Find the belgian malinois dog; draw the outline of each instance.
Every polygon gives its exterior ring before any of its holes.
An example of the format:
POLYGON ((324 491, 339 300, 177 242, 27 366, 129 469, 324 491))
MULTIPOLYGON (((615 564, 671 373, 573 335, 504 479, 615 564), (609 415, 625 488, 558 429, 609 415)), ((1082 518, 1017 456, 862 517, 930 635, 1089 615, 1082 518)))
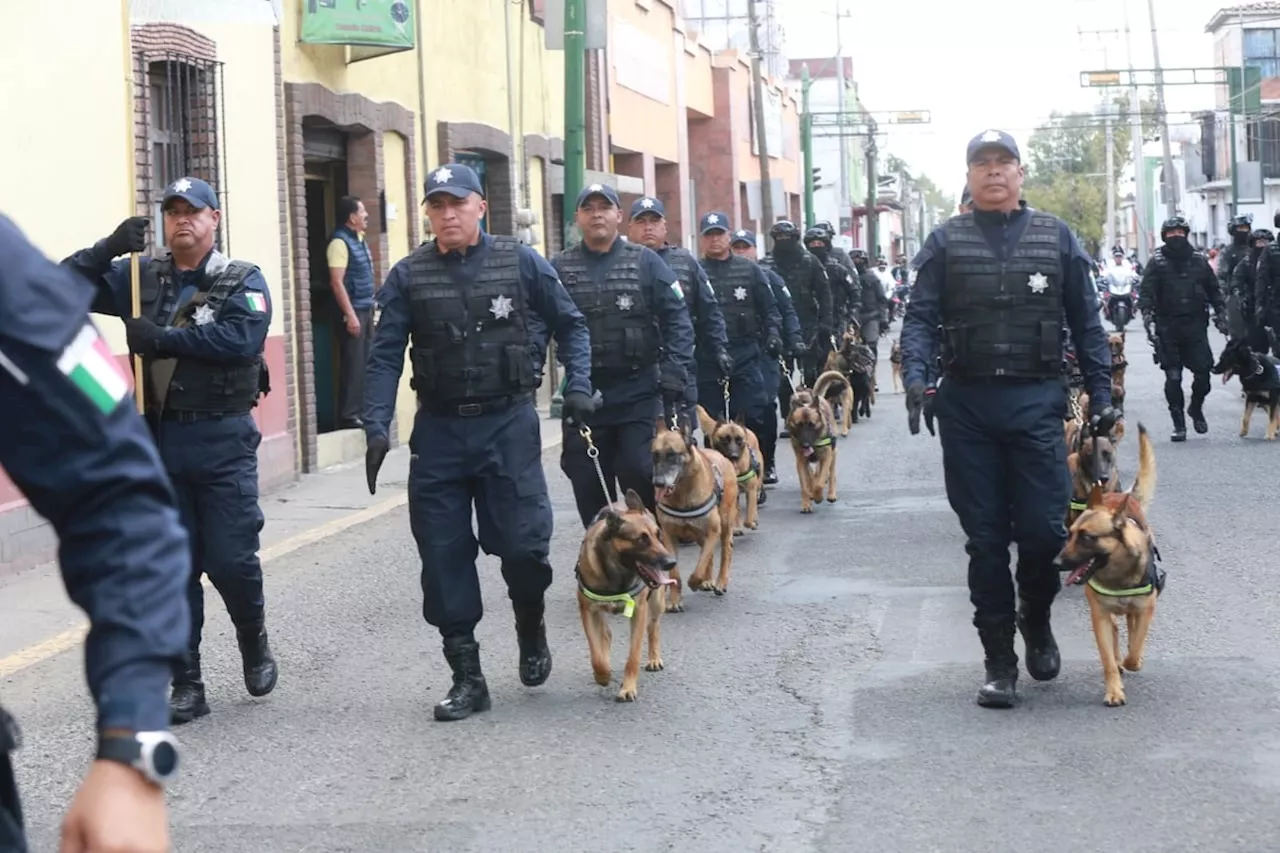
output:
POLYGON ((1125 333, 1122 331, 1109 334, 1108 338, 1111 357, 1111 391, 1113 404, 1118 410, 1123 410, 1125 397, 1125 378, 1128 365, 1125 354, 1125 333))
POLYGON ((1265 407, 1268 417, 1265 433, 1265 441, 1275 441, 1280 422, 1280 372, 1277 359, 1268 354, 1253 352, 1244 339, 1236 339, 1228 342, 1212 372, 1221 375, 1224 384, 1234 376, 1239 378, 1245 394, 1245 402, 1239 435, 1243 438, 1248 436, 1252 417, 1258 406, 1265 407))
POLYGON ((1088 507, 1071 526, 1068 540, 1054 563, 1069 572, 1065 584, 1086 584, 1085 595, 1090 608, 1092 626, 1104 674, 1104 704, 1114 707, 1126 703, 1120 669, 1136 672, 1142 668, 1145 643, 1165 576, 1156 564, 1157 555, 1153 535, 1145 517, 1156 486, 1156 462, 1153 446, 1144 426, 1139 424, 1139 467, 1132 488, 1127 492, 1104 493, 1096 486, 1090 494, 1088 507), (1128 637, 1128 654, 1121 660, 1116 617, 1124 615, 1128 637))
POLYGON ((1098 485, 1104 493, 1120 492, 1120 480, 1116 458, 1116 443, 1111 436, 1099 436, 1096 440, 1090 436, 1088 427, 1080 421, 1073 420, 1066 423, 1067 463, 1071 478, 1072 492, 1065 524, 1070 527, 1086 508, 1091 491, 1098 485))
POLYGON ((612 635, 604 614, 622 612, 631 620, 629 650, 617 699, 622 703, 636 700, 639 665, 645 628, 648 636, 648 656, 645 669, 652 672, 664 669, 661 653, 661 618, 665 609, 667 588, 676 582, 669 575, 676 565, 676 558, 669 549, 659 526, 634 490, 627 490, 624 503, 610 505, 602 509, 586 532, 580 550, 577 568, 579 586, 577 597, 595 681, 603 687, 610 682, 612 675, 610 659, 612 635))
MULTIPOLYGON (((835 474, 836 446, 834 415, 830 403, 818 393, 816 387, 813 391, 802 389, 792 396, 791 409, 786 422, 790 442, 795 456, 801 493, 801 513, 813 512, 813 501, 821 502, 825 490, 827 502, 838 500, 835 474)), ((830 374, 825 373, 818 378, 817 386, 830 374)))
MULTIPOLYGON (((699 447, 693 436, 691 424, 683 423, 679 430, 671 430, 665 421, 659 419, 652 445, 653 477, 657 518, 667 542, 676 543, 689 539, 701 546, 696 568, 687 581, 690 590, 709 590, 721 596, 727 591, 732 567, 734 531, 737 527, 739 490, 734 465, 718 451, 699 447), (717 542, 720 546, 720 567, 716 582, 711 582, 712 566, 717 542)), ((676 583, 669 589, 667 610, 677 612, 683 610, 682 592, 678 567, 669 570, 676 583)))
MULTIPOLYGON (((763 479, 762 456, 758 438, 754 432, 746 427, 743 414, 728 422, 715 419, 699 404, 696 409, 700 427, 704 435, 709 438, 712 448, 733 463, 740 494, 746 497, 745 527, 755 531, 758 527, 758 510, 763 492, 763 479)), ((735 536, 744 534, 743 526, 738 526, 734 531, 735 536)))
POLYGON ((855 397, 851 380, 849 362, 841 352, 833 351, 828 354, 823 373, 815 380, 814 391, 831 405, 835 421, 839 427, 841 436, 847 436, 851 428, 851 423, 857 416, 855 409, 855 397))
POLYGON ((900 339, 895 339, 892 344, 890 355, 892 382, 895 393, 904 390, 902 375, 902 352, 900 339))

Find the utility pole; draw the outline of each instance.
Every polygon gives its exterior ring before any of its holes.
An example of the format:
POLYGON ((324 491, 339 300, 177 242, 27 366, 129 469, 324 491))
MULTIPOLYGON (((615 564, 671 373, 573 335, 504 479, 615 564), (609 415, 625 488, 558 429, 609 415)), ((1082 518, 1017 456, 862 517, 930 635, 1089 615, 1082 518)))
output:
POLYGON ((1105 231, 1106 249, 1108 254, 1116 244, 1115 226, 1116 222, 1115 205, 1116 191, 1114 153, 1115 144, 1113 122, 1114 101, 1108 99, 1104 105, 1106 181, 1106 218, 1105 231))
POLYGON ((815 212, 812 137, 812 117, 810 105, 810 89, 812 84, 807 63, 801 68, 802 94, 802 111, 800 132, 804 175, 804 206, 805 228, 813 227, 816 220, 815 212))
POLYGON ((1135 193, 1135 207, 1137 250, 1139 260, 1144 266, 1149 258, 1149 228, 1150 222, 1147 207, 1148 200, 1146 182, 1142 112, 1141 98, 1134 72, 1131 34, 1128 11, 1128 0, 1124 0, 1124 30, 1129 71, 1131 80, 1130 95, 1130 113, 1135 193))
POLYGON ((878 255, 878 215, 876 211, 878 196, 878 185, 877 162, 878 148, 876 140, 876 124, 874 119, 868 119, 868 131, 865 144, 867 164, 867 196, 866 200, 867 218, 867 252, 872 263, 878 255))
MULTIPOLYGON (((841 15, 841 0, 835 0, 836 10, 835 17, 837 78, 837 111, 843 115, 846 108, 846 87, 843 57, 841 15)), ((849 156, 847 145, 847 137, 841 136, 839 140, 840 163, 839 176, 839 202, 840 218, 843 218, 843 213, 850 201, 850 191, 848 177, 849 156)))
POLYGON ((575 201, 585 183, 585 58, 586 0, 565 0, 564 31, 564 81, 565 95, 564 118, 564 242, 567 247, 578 240, 575 216, 575 201))
POLYGON ((771 239, 768 235, 774 221, 772 188, 765 122, 766 111, 764 101, 764 89, 761 68, 761 52, 759 36, 759 20, 757 10, 757 0, 748 0, 749 31, 751 55, 751 69, 755 110, 755 120, 758 149, 761 201, 761 214, 760 229, 766 236, 767 248, 771 248, 771 239))
POLYGON ((1178 198, 1177 175, 1173 165, 1165 103, 1164 82, 1159 55, 1158 36, 1154 7, 1154 0, 1148 0, 1148 7, 1153 55, 1153 63, 1156 70, 1156 85, 1157 111, 1163 148, 1164 176, 1163 185, 1167 217, 1171 218, 1177 214, 1178 198))

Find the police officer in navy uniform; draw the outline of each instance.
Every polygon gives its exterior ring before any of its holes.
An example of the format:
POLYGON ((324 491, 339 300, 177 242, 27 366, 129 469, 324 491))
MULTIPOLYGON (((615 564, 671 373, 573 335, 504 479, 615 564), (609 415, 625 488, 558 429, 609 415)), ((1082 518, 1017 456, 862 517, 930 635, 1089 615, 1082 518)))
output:
MULTIPOLYGON (((831 288, 823 262, 808 251, 795 224, 787 220, 780 220, 772 225, 770 232, 773 242, 772 252, 764 259, 763 264, 778 273, 787 286, 800 324, 804 350, 795 360, 806 386, 811 387, 816 380, 831 344, 834 329, 831 288)), ((787 382, 779 391, 784 412, 789 409, 791 389, 787 382)))
MULTIPOLYGON (((765 392, 768 398, 763 432, 757 436, 761 446, 765 486, 778 483, 776 471, 776 449, 779 436, 778 411, 778 400, 782 383, 783 360, 766 358, 762 364, 765 392)), ((806 352, 799 321, 788 289, 781 276, 771 269, 760 265, 768 279, 781 320, 785 356, 792 359, 801 356, 806 352)), ((731 252, 756 262, 756 234, 741 228, 732 234, 731 252)), ((759 503, 764 504, 767 493, 761 490, 759 503)), ((787 380, 788 392, 791 386, 787 380)))
POLYGON ((278 672, 266 633, 263 577, 258 553, 264 518, 260 507, 257 452, 262 437, 250 411, 270 388, 263 354, 272 314, 271 296, 260 269, 251 263, 229 259, 213 247, 221 216, 216 193, 206 181, 186 176, 167 187, 162 198, 164 245, 153 256, 141 258, 141 316, 132 317, 130 262, 113 257, 145 249, 146 216, 126 219, 110 236, 63 261, 100 286, 92 310, 124 318, 130 351, 144 359, 147 417, 176 490, 183 522, 191 537, 193 571, 188 583, 191 629, 187 660, 175 669, 171 703, 174 723, 185 723, 209 713, 200 664, 200 644, 204 619, 204 592, 200 577, 206 574, 220 594, 235 627, 247 692, 258 698, 274 690, 278 672))
MULTIPOLYGON (((677 276, 694 326, 696 342, 695 353, 710 353, 726 381, 733 370, 733 359, 728 355, 723 316, 705 272, 694 255, 685 248, 668 244, 665 207, 660 199, 646 196, 635 201, 631 207, 628 234, 630 242, 644 246, 656 252, 677 276)), ((698 423, 694 411, 697 400, 696 371, 690 371, 685 400, 687 405, 683 414, 694 427, 698 423)))
POLYGON ((591 409, 588 328, 547 261, 513 237, 486 235, 479 224, 488 209, 478 175, 466 165, 447 163, 430 173, 424 186, 425 206, 435 237, 395 265, 376 294, 380 313, 367 370, 364 418, 367 444, 366 472, 371 495, 387 451, 406 346, 411 345, 412 386, 420 402, 409 443, 411 452, 408 483, 410 524, 422 560, 423 617, 442 635, 444 655, 454 675, 450 691, 433 709, 436 721, 460 720, 492 706, 474 632, 484 612, 475 561, 480 548, 499 559, 514 611, 521 682, 530 687, 545 683, 553 667, 544 622, 544 593, 552 581, 549 550, 553 518, 541 457, 540 419, 534 401, 550 331, 555 337, 567 382, 563 405, 566 416, 585 417, 591 409), (479 537, 471 525, 473 502, 479 537))
MULTIPOLYGON (((667 413, 680 414, 692 406, 687 395, 694 363, 694 329, 677 274, 653 250, 618 237, 623 215, 615 188, 598 182, 582 189, 576 201, 576 223, 584 238, 551 259, 567 291, 585 318, 590 331, 591 379, 601 396, 600 405, 587 421, 606 484, 617 493, 604 494, 577 417, 564 417, 561 467, 572 483, 576 504, 584 527, 588 526, 602 507, 633 488, 653 511, 652 460, 651 449, 656 419, 667 413)), ((698 352, 718 373, 717 350, 698 352)))
POLYGON ((932 232, 913 264, 919 272, 901 336, 910 432, 918 434, 929 368, 939 357, 943 376, 935 400, 948 498, 968 539, 970 597, 986 658, 986 674, 977 702, 984 707, 1011 707, 1017 702, 1015 624, 1025 638, 1027 671, 1038 681, 1057 677, 1061 658, 1050 628, 1050 607, 1062 583, 1053 562, 1067 535, 1063 523, 1071 496, 1062 426, 1067 404, 1063 381, 1062 326, 1069 324, 1089 393, 1093 434, 1110 433, 1119 415, 1111 406, 1109 350, 1089 272, 1092 262, 1060 218, 1030 208, 1019 200, 1024 173, 1017 144, 1007 133, 990 129, 968 144, 969 184, 976 210, 956 216, 932 232), (1011 542, 1017 542, 1017 611, 1009 567, 1011 542))
MULTIPOLYGON (((1203 411, 1203 403, 1211 389, 1210 374, 1214 361, 1207 334, 1208 318, 1205 303, 1213 305, 1215 324, 1224 335, 1227 331, 1224 298, 1213 270, 1206 256, 1194 250, 1188 238, 1190 226, 1185 217, 1175 216, 1163 222, 1161 233, 1163 245, 1155 250, 1145 269, 1139 286, 1138 305, 1146 332, 1165 377, 1164 391, 1173 424, 1172 442, 1186 441, 1186 416, 1190 415, 1195 431, 1201 434, 1207 433, 1208 427, 1203 411), (1181 384, 1183 367, 1193 373, 1191 402, 1184 409, 1185 401, 1181 384)), ((1248 287, 1241 286, 1241 292, 1251 291, 1255 266, 1265 248, 1256 248, 1252 256, 1238 261, 1235 274, 1237 282, 1247 277, 1248 287)))
MULTIPOLYGON (((174 493, 143 420, 135 413, 127 376, 87 316, 95 289, 42 256, 10 220, 0 215, 0 405, 9 415, 0 420, 0 465, 60 539, 59 568, 69 596, 90 618, 84 654, 88 687, 97 708, 97 751, 62 825, 62 850, 166 851, 170 847, 163 787, 177 774, 178 744, 169 731, 167 695, 171 669, 186 652, 190 616, 184 594, 191 568, 187 535, 180 522, 174 493)), ((16 721, 0 707, 0 851, 22 853, 28 851, 10 755, 20 744, 16 721)))
MULTIPOLYGON (((730 221, 724 213, 717 211, 702 216, 699 228, 703 265, 722 308, 734 369, 729 381, 728 418, 741 416, 747 426, 761 439, 771 430, 776 433, 773 396, 765 387, 764 365, 782 356, 781 319, 765 270, 758 264, 731 251, 730 221)), ((724 390, 714 365, 700 359, 698 367, 699 398, 712 415, 725 418, 724 390)))

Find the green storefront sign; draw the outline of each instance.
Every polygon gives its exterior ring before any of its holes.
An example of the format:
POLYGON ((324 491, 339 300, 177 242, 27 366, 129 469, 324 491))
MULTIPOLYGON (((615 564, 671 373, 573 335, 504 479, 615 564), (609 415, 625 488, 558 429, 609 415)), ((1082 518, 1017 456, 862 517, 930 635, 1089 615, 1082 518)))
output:
POLYGON ((417 0, 302 0, 302 19, 300 40, 305 43, 383 48, 385 53, 395 50, 413 49, 415 43, 414 4, 417 0))

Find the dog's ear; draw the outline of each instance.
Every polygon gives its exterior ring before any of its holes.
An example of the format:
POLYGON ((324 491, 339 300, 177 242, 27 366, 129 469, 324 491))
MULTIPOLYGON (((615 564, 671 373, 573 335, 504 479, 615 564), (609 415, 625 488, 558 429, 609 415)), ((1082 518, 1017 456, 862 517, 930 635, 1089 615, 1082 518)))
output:
POLYGON ((1095 508, 1102 505, 1102 492, 1101 485, 1095 482, 1090 491, 1087 506, 1090 508, 1095 508))
POLYGON ((696 444, 691 424, 683 423, 680 426, 680 431, 685 439, 687 445, 692 449, 696 444))
POLYGON ((611 508, 602 513, 606 522, 605 531, 605 535, 608 537, 616 536, 620 531, 624 522, 622 517, 611 508))
POLYGON ((737 415, 733 416, 732 422, 744 427, 746 426, 746 420, 745 411, 740 410, 737 415))
POLYGON ((1125 493, 1123 501, 1113 516, 1113 526, 1117 531, 1123 528, 1127 521, 1131 509, 1132 493, 1125 493))
POLYGON ((670 427, 664 417, 659 417, 655 419, 655 432, 660 433, 665 431, 670 427))
POLYGON ((640 496, 636 493, 634 489, 627 489, 624 497, 626 506, 629 510, 636 511, 644 510, 646 508, 640 496))

